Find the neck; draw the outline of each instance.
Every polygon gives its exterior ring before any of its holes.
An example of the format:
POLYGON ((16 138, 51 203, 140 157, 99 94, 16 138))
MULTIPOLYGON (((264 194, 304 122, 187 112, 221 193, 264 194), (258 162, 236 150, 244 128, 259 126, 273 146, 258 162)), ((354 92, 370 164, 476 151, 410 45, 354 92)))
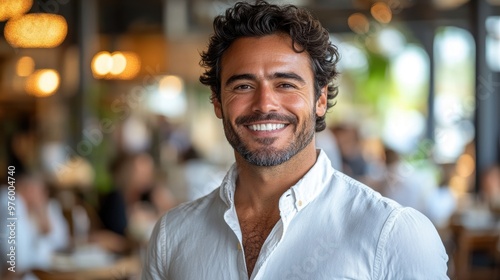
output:
POLYGON ((298 182, 309 170, 315 164, 317 157, 314 141, 286 162, 278 166, 266 167, 251 165, 238 154, 236 154, 236 160, 238 171, 238 178, 236 184, 235 199, 235 203, 238 208, 246 208, 258 212, 267 212, 278 209, 279 199, 283 193, 298 182))

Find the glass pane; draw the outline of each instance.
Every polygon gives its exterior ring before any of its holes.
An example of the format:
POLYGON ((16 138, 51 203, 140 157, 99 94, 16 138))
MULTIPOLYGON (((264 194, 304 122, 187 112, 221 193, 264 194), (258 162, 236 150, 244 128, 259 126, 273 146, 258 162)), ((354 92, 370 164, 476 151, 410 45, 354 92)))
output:
POLYGON ((434 108, 435 122, 435 157, 436 161, 442 163, 455 162, 464 151, 465 147, 474 137, 473 117, 475 108, 474 83, 475 70, 474 66, 475 60, 475 50, 473 38, 469 32, 463 29, 452 27, 441 27, 437 32, 434 45, 435 55, 435 104, 434 108))

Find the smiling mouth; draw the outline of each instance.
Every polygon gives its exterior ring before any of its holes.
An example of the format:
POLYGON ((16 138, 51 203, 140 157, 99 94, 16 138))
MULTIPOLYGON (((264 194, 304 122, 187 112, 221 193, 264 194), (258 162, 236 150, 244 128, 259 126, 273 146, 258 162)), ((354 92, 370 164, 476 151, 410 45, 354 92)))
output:
POLYGON ((272 131, 281 129, 285 127, 287 125, 280 123, 264 123, 262 124, 255 124, 246 126, 251 130, 254 131, 272 131))

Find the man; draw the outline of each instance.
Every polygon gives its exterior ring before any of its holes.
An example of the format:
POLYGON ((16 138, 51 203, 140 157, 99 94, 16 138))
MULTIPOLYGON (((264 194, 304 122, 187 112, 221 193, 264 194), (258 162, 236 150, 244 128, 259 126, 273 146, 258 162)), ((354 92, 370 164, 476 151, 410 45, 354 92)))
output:
POLYGON ((202 65, 207 69, 199 81, 211 87, 215 115, 222 120, 226 137, 234 149, 236 162, 228 172, 220 187, 209 195, 171 210, 157 224, 151 239, 143 272, 143 279, 413 279, 447 279, 446 270, 447 255, 436 231, 428 219, 415 210, 403 207, 333 169, 326 155, 315 147, 315 132, 325 128, 325 114, 336 94, 332 79, 336 76, 337 50, 329 41, 329 34, 307 11, 291 6, 276 6, 260 1, 253 5, 240 2, 215 19, 213 33, 207 51, 202 54, 202 65))

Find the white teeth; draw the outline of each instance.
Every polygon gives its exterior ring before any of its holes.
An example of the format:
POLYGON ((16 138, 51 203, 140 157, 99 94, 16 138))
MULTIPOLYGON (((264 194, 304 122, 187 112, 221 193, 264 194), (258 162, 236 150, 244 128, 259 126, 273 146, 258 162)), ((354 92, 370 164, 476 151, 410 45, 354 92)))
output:
POLYGON ((251 125, 248 127, 252 130, 257 131, 270 131, 280 129, 285 127, 285 124, 274 124, 267 123, 269 124, 259 124, 251 125))

